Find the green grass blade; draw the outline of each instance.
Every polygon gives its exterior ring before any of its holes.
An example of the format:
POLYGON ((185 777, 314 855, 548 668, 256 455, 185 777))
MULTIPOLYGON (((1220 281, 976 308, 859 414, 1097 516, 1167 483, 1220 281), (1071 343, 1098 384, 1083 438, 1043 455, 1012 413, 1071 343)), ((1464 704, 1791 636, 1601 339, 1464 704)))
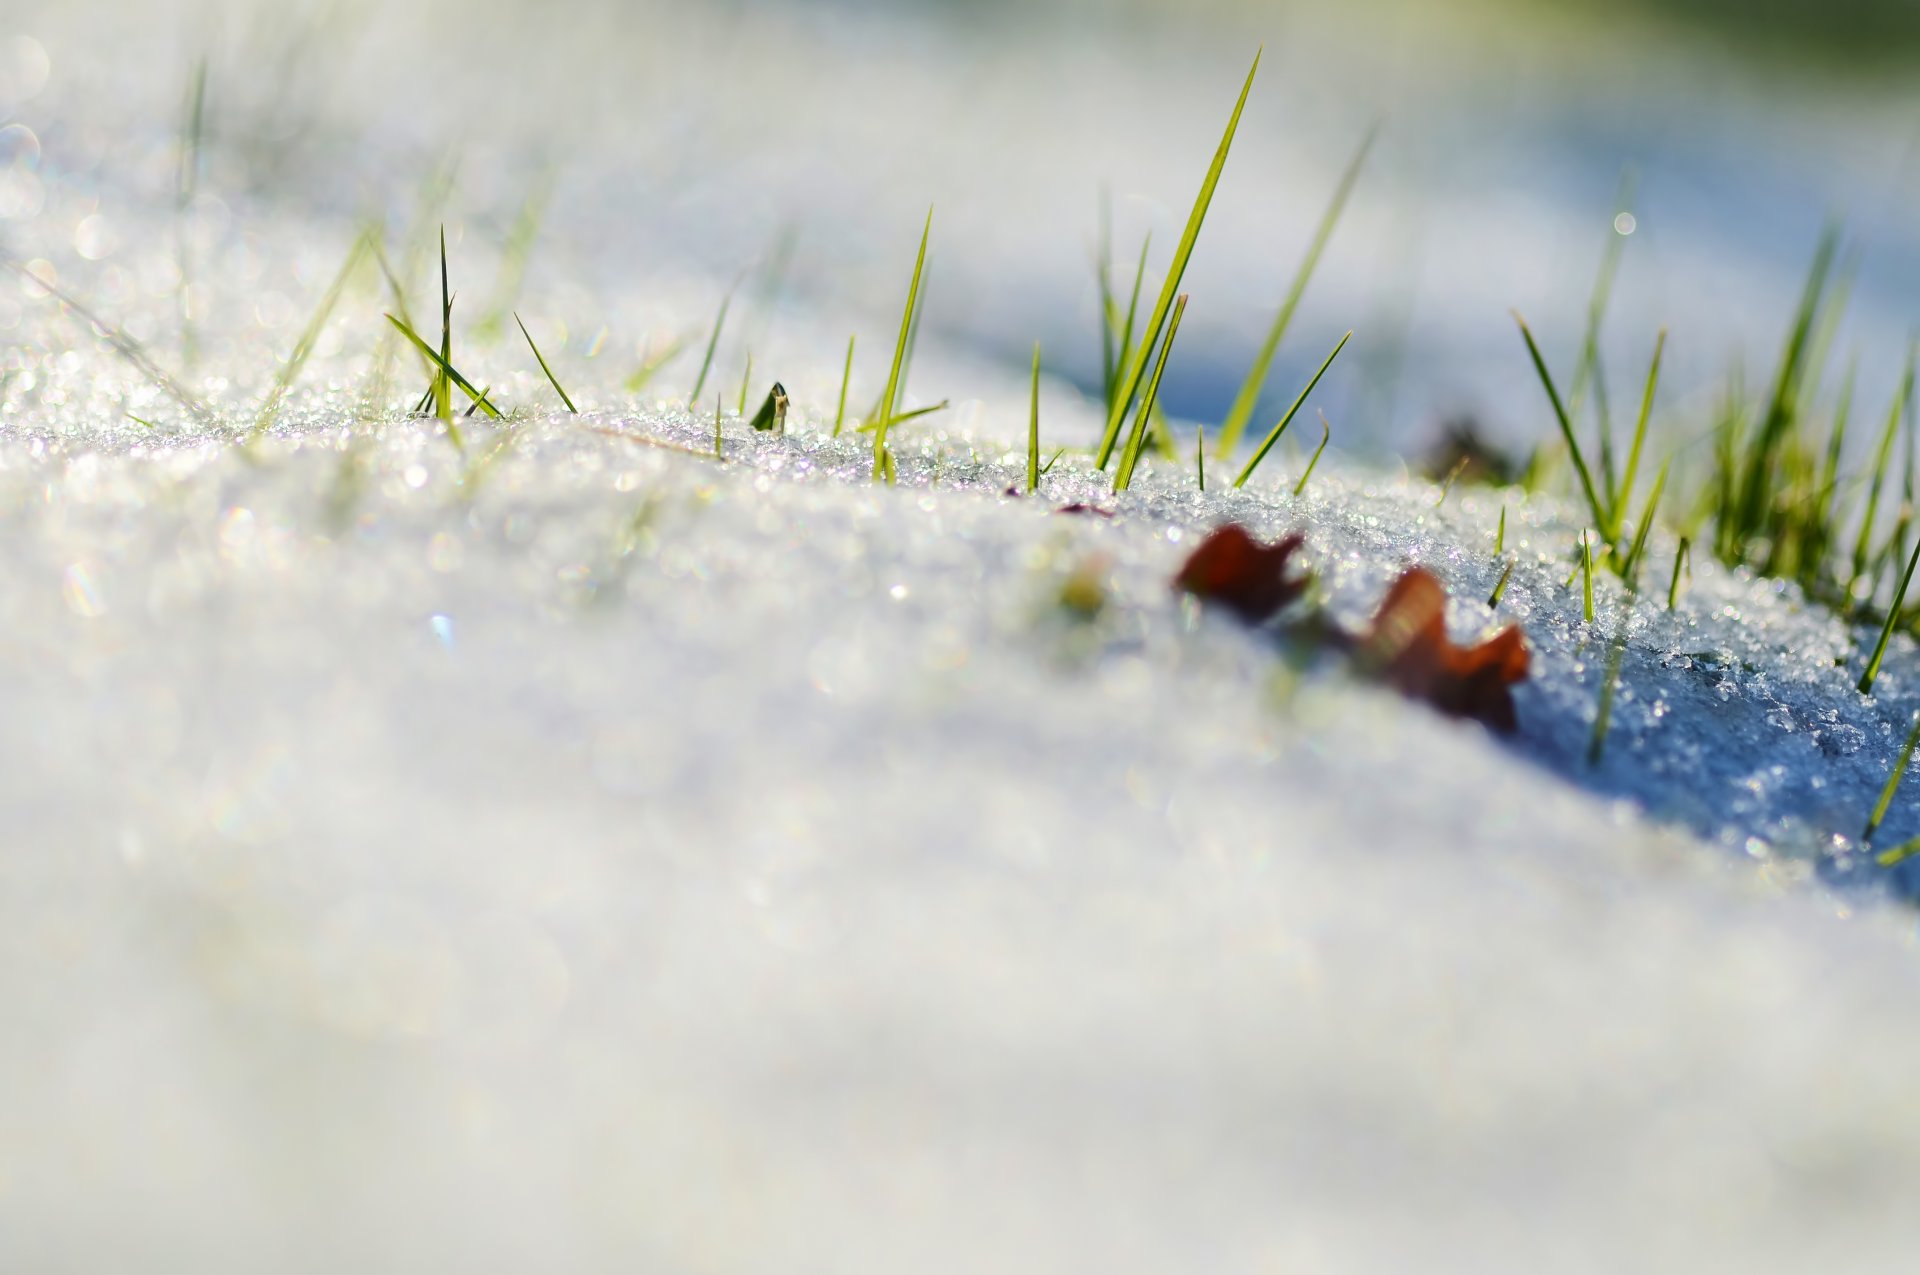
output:
POLYGON ((1916 354, 1910 349, 1900 387, 1893 402, 1876 451, 1867 503, 1854 548, 1847 592, 1850 603, 1858 603, 1853 592, 1866 571, 1870 556, 1872 530, 1876 521, 1883 489, 1891 467, 1892 452, 1901 421, 1915 390, 1916 354))
POLYGON ((743 376, 738 395, 736 414, 745 417, 745 407, 752 377, 753 359, 750 350, 747 355, 743 376))
POLYGON ((1205 446, 1204 427, 1196 424, 1195 461, 1197 488, 1200 492, 1204 493, 1206 489, 1205 468, 1205 446))
POLYGON ((734 290, 730 289, 723 298, 707 343, 695 385, 689 397, 689 411, 700 401, 704 386, 711 370, 717 348, 725 325, 734 290))
POLYGON ((1101 341, 1103 395, 1110 397, 1116 374, 1115 326, 1117 319, 1117 306, 1114 295, 1112 277, 1112 203, 1110 189, 1103 185, 1101 191, 1099 234, 1096 252, 1096 281, 1101 341))
POLYGON ((1628 644, 1625 617, 1623 617, 1620 631, 1612 644, 1597 707, 1594 727, 1590 742, 1587 760, 1589 767, 1597 767, 1602 759, 1605 744, 1610 728, 1612 710, 1628 644))
POLYGON ((1149 356, 1156 344, 1177 295, 1228 156, 1264 52, 1257 53, 1195 202, 1160 293, 1149 316, 1141 342, 1122 357, 1117 390, 1096 460, 1096 467, 1104 470, 1118 441, 1126 409, 1139 387, 1149 356))
POLYGON ((1667 334, 1664 328, 1658 334, 1626 467, 1617 488, 1613 490, 1610 503, 1613 521, 1608 539, 1616 551, 1634 490, 1661 369, 1667 334))
POLYGON ((1496 535, 1495 554, 1497 558, 1504 553, 1504 540, 1506 525, 1506 510, 1503 503, 1500 512, 1496 535))
POLYGON ((773 432, 784 434, 785 417, 790 403, 783 385, 776 381, 750 421, 750 427, 757 432, 773 432))
POLYGON ((873 446, 874 462, 873 477, 877 482, 892 472, 886 447, 886 439, 897 402, 902 370, 918 306, 933 213, 930 208, 925 222, 888 377, 879 408, 873 446))
POLYGON ((1583 531, 1582 544, 1581 570, 1583 578, 1583 613, 1585 622, 1590 625, 1594 622, 1595 615, 1593 577, 1592 530, 1583 531))
POLYGON ((1651 495, 1637 527, 1634 539, 1621 568, 1621 575, 1630 592, 1637 592, 1638 576, 1649 534, 1663 495, 1671 461, 1664 462, 1657 475, 1651 495))
POLYGON ((1512 574, 1517 564, 1517 559, 1511 559, 1507 564, 1493 591, 1488 600, 1487 605, 1490 610, 1496 610, 1507 587, 1512 574))
POLYGON ((640 367, 623 382, 623 388, 628 394, 639 395, 662 369, 676 357, 684 347, 684 338, 676 337, 670 341, 659 351, 645 356, 640 367))
POLYGON ((1679 585, 1683 564, 1687 565, 1690 578, 1690 539, 1682 536, 1677 547, 1667 598, 1667 607, 1670 612, 1676 609, 1679 585))
POLYGON ((531 336, 519 315, 515 312, 513 317, 533 353, 541 369, 571 414, 578 414, 578 410, 573 401, 560 383, 531 336))
POLYGON ((445 230, 442 224, 439 234, 441 292, 442 300, 442 336, 440 350, 439 365, 442 370, 436 377, 434 383, 434 396, 436 415, 442 420, 450 423, 452 419, 451 385, 443 369, 451 367, 451 314, 453 299, 450 289, 445 230))
POLYGON ((843 378, 839 393, 836 413, 832 436, 837 438, 842 431, 845 419, 847 401, 857 334, 850 334, 843 372, 843 378))
POLYGON ((1549 399, 1558 425, 1568 448, 1594 519, 1602 527, 1607 526, 1607 513, 1595 487, 1592 476, 1577 440, 1572 423, 1529 327, 1516 311, 1514 315, 1534 365, 1549 399))
POLYGON ((1138 314, 1138 306, 1143 286, 1152 238, 1150 231, 1143 238, 1124 321, 1118 329, 1116 340, 1116 363, 1114 373, 1105 386, 1108 413, 1113 412, 1118 389, 1120 367, 1132 345, 1138 314))
POLYGON ((1301 497, 1320 459, 1330 440, 1330 426, 1323 413, 1320 418, 1323 426, 1323 438, 1313 453, 1293 491, 1294 498, 1301 497))
POLYGON ((1158 358, 1127 443, 1116 478, 1114 488, 1117 492, 1128 490, 1142 451, 1148 422, 1156 402, 1160 383, 1169 360, 1188 300, 1188 294, 1181 294, 1173 307, 1165 339, 1160 348, 1158 358))
POLYGON ((1245 429, 1255 411, 1276 352, 1337 225, 1377 136, 1377 127, 1368 132, 1343 173, 1263 343, 1221 427, 1216 444, 1219 456, 1231 456, 1238 447, 1245 429))
POLYGON ((288 392, 302 370, 346 288, 368 253, 372 232, 363 232, 355 241, 339 271, 308 321, 287 361, 280 370, 249 432, 249 440, 257 438, 271 426, 288 392))
POLYGON ((1283 416, 1249 459, 1235 480, 1233 486, 1240 489, 1244 486, 1262 460, 1284 433, 1300 408, 1354 334, 1350 329, 1339 341, 1283 416))
POLYGON ((1891 605, 1874 650, 1858 687, 1861 694, 1870 694, 1898 619, 1917 565, 1920 565, 1920 540, 1916 540, 1915 546, 1891 605))
POLYGON ((1033 349, 1027 463, 1027 490, 1030 495, 1037 489, 1039 478, 1040 453, 1039 430, 1039 394, 1042 350, 1040 343, 1036 341, 1033 349))
POLYGON ((1862 843, 1869 842, 1881 824, 1910 765, 1917 745, 1920 745, 1920 713, 1915 713, 1908 736, 1861 836, 1862 843))

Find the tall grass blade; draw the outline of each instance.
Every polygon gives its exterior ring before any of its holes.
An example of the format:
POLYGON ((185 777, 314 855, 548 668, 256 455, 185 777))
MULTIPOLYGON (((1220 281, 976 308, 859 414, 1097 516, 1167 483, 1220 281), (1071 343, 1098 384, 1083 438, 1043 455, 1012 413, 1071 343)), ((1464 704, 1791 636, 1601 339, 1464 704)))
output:
POLYGON ((1343 173, 1270 328, 1221 427, 1217 441, 1217 454, 1230 457, 1238 446, 1245 429, 1255 411, 1276 352, 1341 217, 1377 135, 1377 127, 1369 130, 1343 173))
POLYGON ((835 419, 832 434, 836 438, 841 434, 844 424, 857 334, 850 334, 843 370, 843 377, 839 392, 835 419))
POLYGON ((1036 341, 1033 350, 1027 458, 1027 490, 1030 495, 1037 490, 1040 474, 1039 394, 1042 350, 1040 342, 1036 341))
POLYGON ((730 289, 723 298, 707 343, 695 385, 689 397, 689 409, 699 402, 714 360, 715 354, 724 329, 734 290, 730 289))
POLYGON ((1596 524, 1604 528, 1608 522, 1607 512, 1597 491, 1588 465, 1576 437, 1573 425, 1528 325, 1516 311, 1514 316, 1549 400, 1596 524))
POLYGON ((300 374, 347 286, 368 254, 373 231, 365 231, 356 239, 340 269, 305 327, 287 361, 281 368, 249 432, 249 441, 258 437, 272 425, 288 391, 300 374))
POLYGON ((1173 347, 1188 300, 1188 294, 1180 294, 1173 308, 1165 340, 1161 345, 1157 362, 1131 431, 1114 484, 1115 491, 1127 491, 1142 451, 1149 420, 1157 399, 1159 387, 1173 347))
POLYGON ((1914 394, 1916 373, 1916 354, 1910 349, 1900 387, 1891 408, 1875 453, 1867 503, 1854 548, 1846 593, 1850 605, 1859 603, 1855 590, 1866 571, 1871 554, 1871 536, 1885 483, 1891 468, 1892 452, 1901 421, 1914 394))
POLYGON ((1658 333, 1627 463, 1618 485, 1612 492, 1610 500, 1612 523, 1608 539, 1617 554, 1619 542, 1634 490, 1661 369, 1667 334, 1664 328, 1658 333))
POLYGON ((1639 572, 1648 538, 1663 496, 1671 461, 1663 463, 1657 475, 1651 495, 1637 527, 1634 539, 1621 567, 1621 576, 1629 591, 1637 593, 1639 572))
POLYGON ((874 464, 872 477, 877 481, 884 478, 890 482, 893 468, 886 444, 891 418, 896 410, 903 366, 918 306, 933 212, 930 208, 924 225, 887 382, 879 406, 873 446, 874 464))
POLYGON ((1109 408, 1109 417, 1096 458, 1096 467, 1105 469, 1117 444, 1126 409, 1138 391, 1149 356, 1158 341, 1180 286, 1226 162, 1264 51, 1257 53, 1195 202, 1160 293, 1149 316, 1141 341, 1122 356, 1116 396, 1109 408))
POLYGON ((404 322, 389 312, 385 316, 394 327, 401 332, 428 363, 477 404, 482 412, 492 419, 502 419, 502 415, 487 397, 485 392, 478 390, 449 363, 443 361, 440 355, 404 322))

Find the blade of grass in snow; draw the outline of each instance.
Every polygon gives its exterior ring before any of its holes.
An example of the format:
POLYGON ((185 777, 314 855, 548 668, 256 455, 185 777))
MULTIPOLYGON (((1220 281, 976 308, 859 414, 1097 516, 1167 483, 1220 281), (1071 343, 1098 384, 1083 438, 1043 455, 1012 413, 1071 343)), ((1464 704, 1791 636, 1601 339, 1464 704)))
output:
POLYGON ((1148 422, 1157 398, 1159 386, 1171 354, 1188 300, 1188 294, 1181 294, 1173 307, 1165 339, 1160 348, 1158 360, 1137 414, 1113 485, 1116 491, 1127 491, 1142 451, 1148 422))
POLYGON ((745 408, 752 376, 753 362, 751 351, 747 353, 744 372, 738 395, 736 414, 745 417, 745 408))
POLYGON ((249 440, 256 439, 271 426, 288 391, 301 372, 348 284, 369 252, 373 232, 369 230, 357 237, 339 271, 327 290, 278 375, 259 411, 249 433, 249 440))
POLYGON ((444 224, 440 229, 440 270, 443 325, 439 359, 439 373, 435 376, 433 389, 436 415, 451 426, 452 418, 452 403, 451 386, 445 371, 451 367, 451 312, 453 299, 450 287, 444 224))
POLYGON ((1626 467, 1610 497, 1612 523, 1608 539, 1616 553, 1635 485, 1660 374, 1667 334, 1664 328, 1658 334, 1626 467))
POLYGON ((1217 441, 1218 455, 1232 456, 1256 408, 1274 358, 1285 333, 1339 221, 1377 135, 1377 129, 1370 129, 1343 173, 1277 313, 1220 430, 1217 441))
POLYGON ((694 388, 689 397, 690 408, 699 402, 724 328, 733 293, 732 288, 724 296, 708 341, 694 388))
POLYGON ((1116 350, 1116 364, 1114 373, 1105 386, 1105 403, 1110 414, 1113 410, 1113 404, 1118 392, 1120 369, 1131 346, 1138 315, 1138 306, 1144 281, 1152 237, 1150 232, 1144 236, 1137 263, 1127 309, 1122 323, 1116 315, 1113 320, 1119 323, 1115 336, 1116 350))
POLYGON ((628 394, 639 395, 663 367, 679 354, 684 345, 684 338, 675 338, 659 351, 645 356, 640 367, 623 382, 623 387, 628 394))
POLYGON ((1581 568, 1583 579, 1583 613, 1585 622, 1590 625, 1594 622, 1595 611, 1594 606, 1593 573, 1592 530, 1583 530, 1581 568))
POLYGON ((1595 487, 1593 479, 1575 434, 1574 427, 1527 323, 1518 313, 1513 313, 1534 365, 1549 399, 1556 420, 1569 451, 1594 520, 1601 527, 1607 526, 1607 514, 1595 487))
POLYGON ((1879 670, 1914 574, 1916 565, 1920 563, 1920 540, 1916 540, 1914 549, 1893 599, 1874 650, 1858 686, 1861 695, 1870 694, 1879 670))
POLYGON ((502 248, 501 261, 491 302, 474 328, 474 336, 485 343, 496 342, 504 333, 504 321, 513 309, 522 288, 527 268, 552 194, 553 182, 551 170, 546 170, 537 175, 519 209, 502 248))
POLYGON ((918 305, 921 282, 924 270, 932 216, 931 207, 925 222, 907 297, 889 375, 882 396, 873 443, 874 464, 872 478, 892 481, 893 466, 885 444, 892 416, 896 408, 902 369, 918 305))
POLYGON ((513 317, 533 353, 542 371, 558 394, 570 413, 578 414, 578 410, 573 401, 560 383, 531 336, 520 316, 515 312, 513 317))
POLYGON ((1204 452, 1205 444, 1204 427, 1196 424, 1195 455, 1195 461, 1197 489, 1204 494, 1206 487, 1204 452))
POLYGON ((1033 349, 1028 440, 1027 473, 1027 490, 1030 495, 1037 489, 1039 478, 1039 394, 1042 350, 1040 342, 1036 341, 1033 349))
POLYGON ((1141 341, 1121 358, 1117 392, 1110 406, 1108 420, 1096 458, 1096 467, 1104 470, 1118 441, 1126 409, 1139 389, 1149 355, 1157 344, 1179 288, 1229 154, 1245 106, 1260 65, 1262 53, 1257 53, 1191 212, 1159 296, 1148 319, 1141 341))
POLYGON ((1910 765, 1917 745, 1920 745, 1920 712, 1913 716, 1912 726, 1892 771, 1869 818, 1861 837, 1863 843, 1869 842, 1881 824, 1910 765))
POLYGON ((183 366, 190 370, 198 360, 197 332, 192 311, 192 283, 194 271, 190 217, 198 191, 202 159, 208 65, 204 55, 196 64, 190 80, 182 124, 176 191, 175 215, 179 277, 176 292, 183 366))
POLYGON ((1602 759, 1605 742, 1610 729, 1612 709, 1627 647, 1626 617, 1623 616, 1620 631, 1610 646, 1609 657, 1598 702, 1594 727, 1590 742, 1587 760, 1589 767, 1597 767, 1602 759))
POLYGON ((1870 557, 1871 536, 1886 479, 1890 471, 1893 447, 1901 421, 1914 394, 1916 373, 1915 352, 1910 349, 1899 389, 1889 413, 1875 454, 1866 506, 1852 556, 1852 567, 1846 589, 1847 598, 1852 604, 1861 601, 1854 592, 1865 573, 1870 557))
POLYGON ((28 286, 30 296, 35 289, 55 299, 86 322, 121 358, 203 424, 212 424, 212 416, 209 410, 154 362, 142 345, 118 327, 108 322, 57 284, 50 282, 10 257, 0 256, 0 265, 20 277, 28 286))
POLYGON ((1667 607, 1670 612, 1676 609, 1679 585, 1683 564, 1687 565, 1690 579, 1690 539, 1682 536, 1677 547, 1667 599, 1667 607))
POLYGON ((1495 555, 1500 556, 1504 551, 1504 539, 1506 524, 1506 507, 1502 505, 1499 516, 1496 534, 1495 555))
POLYGON ((1455 482, 1468 465, 1472 458, 1468 456, 1462 456, 1444 478, 1438 497, 1433 505, 1436 510, 1442 507, 1455 482))
POLYGON ((842 431, 845 415, 857 334, 850 334, 843 370, 843 377, 839 392, 837 407, 832 436, 837 438, 842 431))
POLYGON ((1517 564, 1517 559, 1508 560, 1505 568, 1488 600, 1487 605, 1490 610, 1496 610, 1507 587, 1511 576, 1517 564))
POLYGON ((1285 432, 1300 408, 1354 334, 1351 330, 1342 337, 1286 412, 1250 458, 1233 483, 1235 488, 1242 488, 1266 455, 1285 432))
POLYGON ((1323 427, 1323 438, 1315 450, 1293 491, 1293 495, 1297 498, 1302 495, 1330 439, 1330 426, 1323 413, 1320 417, 1323 427))
POLYGON ((1621 568, 1621 576, 1630 592, 1637 592, 1637 581, 1648 537, 1664 492, 1671 460, 1663 463, 1657 475, 1653 490, 1637 527, 1634 539, 1621 568))

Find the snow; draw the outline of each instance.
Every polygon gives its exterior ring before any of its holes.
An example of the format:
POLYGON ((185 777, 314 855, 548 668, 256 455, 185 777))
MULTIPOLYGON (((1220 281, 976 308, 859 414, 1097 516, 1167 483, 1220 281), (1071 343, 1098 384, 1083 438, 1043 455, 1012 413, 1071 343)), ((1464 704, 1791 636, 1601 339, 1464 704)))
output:
MULTIPOLYGON (((794 392, 789 435, 774 439, 681 410, 683 364, 638 402, 619 387, 658 313, 695 331, 725 285, 689 266, 654 298, 548 260, 530 281, 535 335, 586 415, 559 415, 528 354, 462 336, 459 363, 523 413, 505 428, 466 420, 466 447, 396 409, 421 383, 413 363, 363 412, 384 296, 352 289, 276 425, 248 446, 239 441, 352 232, 323 210, 242 199, 209 248, 204 426, 167 402, 74 315, 17 280, 0 285, 13 375, 0 402, 0 1014, 0 1265, 19 1270, 921 1271, 1902 1269, 1911 1265, 1920 1120, 1908 1072, 1920 1039, 1911 878, 1862 865, 1855 842, 1920 701, 1920 658, 1899 638, 1871 700, 1855 693, 1863 638, 1786 589, 1697 560, 1673 612, 1664 603, 1675 543, 1658 533, 1640 599, 1600 580, 1594 626, 1565 581, 1581 520, 1555 499, 1455 489, 1329 453, 1299 499, 1289 441, 1246 490, 1197 492, 1185 469, 1153 461, 1123 497, 1066 457, 1034 497, 1019 497, 1025 378, 928 343, 915 361, 914 402, 958 386, 973 400, 899 432, 900 486, 873 485, 866 437, 829 438, 841 329, 803 315, 756 360, 794 392), (1334 614, 1358 625, 1404 565, 1425 563, 1449 585, 1456 638, 1518 619, 1535 653, 1513 742, 1444 719, 1173 594, 1167 583, 1201 532, 1229 517, 1268 537, 1300 527, 1334 614), (1623 673, 1602 761, 1586 760, 1610 644, 1625 635, 1623 673), (1502 506, 1514 577, 1490 613, 1502 506), (1091 618, 1060 603, 1069 579, 1105 598, 1091 618), (1114 510, 1114 519, 1054 513, 1074 500, 1114 510)), ((167 202, 71 167, 8 236, 176 365, 167 202), (98 215, 124 245, 93 264, 57 246, 98 215)), ((1050 381, 1042 418, 1048 448, 1090 436, 1090 409, 1050 381)), ((455 229, 458 277, 485 291, 484 235, 455 229)), ((1912 793, 1902 793, 1881 842, 1920 834, 1912 793)))

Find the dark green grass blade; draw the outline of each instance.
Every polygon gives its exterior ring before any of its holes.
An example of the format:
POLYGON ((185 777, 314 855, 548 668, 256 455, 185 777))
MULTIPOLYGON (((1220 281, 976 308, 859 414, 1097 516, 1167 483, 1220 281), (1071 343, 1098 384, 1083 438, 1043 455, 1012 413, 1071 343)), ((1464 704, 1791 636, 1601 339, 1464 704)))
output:
POLYGON ((1196 424, 1195 453, 1195 462, 1197 489, 1204 494, 1206 489, 1205 466, 1205 444, 1204 427, 1196 424))
POLYGON ((443 320, 439 364, 442 370, 434 382, 436 415, 444 421, 452 421, 452 401, 450 384, 444 370, 451 367, 451 313, 453 301, 450 285, 445 230, 442 224, 439 234, 441 291, 443 320))
POLYGON ((1758 436, 1748 450, 1733 520, 1741 543, 1762 530, 1780 448, 1794 427, 1801 384, 1807 372, 1807 353, 1838 242, 1838 228, 1829 226, 1818 245, 1795 316, 1784 345, 1774 385, 1758 436))
POLYGON ((1036 341, 1033 349, 1027 460, 1027 491, 1031 494, 1037 489, 1039 478, 1040 427, 1039 396, 1042 351, 1040 343, 1036 341))
POLYGON ((1583 533, 1582 546, 1581 568, 1583 580, 1583 613, 1585 622, 1590 625, 1594 622, 1595 613, 1593 579, 1593 560, 1592 545, 1593 533, 1590 529, 1583 533))
POLYGON ((249 432, 249 439, 257 438, 271 426, 288 392, 298 377, 345 290, 369 252, 373 232, 367 231, 357 237, 339 271, 311 316, 263 403, 249 432))
POLYGON ((1139 389, 1150 353, 1156 345, 1183 280, 1187 266, 1227 160, 1245 106, 1261 62, 1263 51, 1257 53, 1191 212, 1167 276, 1138 345, 1123 355, 1116 393, 1096 460, 1096 468, 1105 468, 1118 441, 1126 409, 1139 389))
POLYGON ((1667 607, 1670 612, 1676 609, 1679 586, 1683 565, 1687 567, 1690 579, 1690 539, 1683 536, 1678 543, 1667 598, 1667 607))
POLYGON ((1869 842, 1882 822, 1911 763, 1917 745, 1920 745, 1920 713, 1915 713, 1909 734, 1861 836, 1862 843, 1869 842))
POLYGON ((497 420, 503 416, 488 399, 484 392, 475 389, 472 384, 451 365, 443 362, 438 353, 401 320, 390 313, 385 316, 429 363, 447 376, 451 383, 458 387, 472 399, 489 418, 497 420))
POLYGON ((1242 488, 1267 454, 1285 432, 1300 408, 1354 334, 1351 330, 1342 337, 1280 420, 1255 451, 1234 481, 1234 488, 1242 488))
POLYGON ((1219 456, 1232 456, 1258 404, 1276 352, 1341 217, 1377 135, 1377 128, 1369 130, 1343 173, 1261 347, 1221 427, 1216 444, 1219 456))
POLYGON ((1313 473, 1330 440, 1330 426, 1323 413, 1320 418, 1323 426, 1323 437, 1313 453, 1293 491, 1294 498, 1302 496, 1313 473))
POLYGON ((1511 559, 1507 564, 1493 591, 1488 600, 1487 605, 1490 610, 1496 610, 1504 594, 1517 563, 1517 559, 1511 559))
POLYGON ((1506 525, 1506 510, 1504 504, 1500 511, 1496 535, 1495 553, 1496 557, 1504 553, 1504 540, 1506 525))
POLYGON ((1898 619, 1917 565, 1920 565, 1920 540, 1916 540, 1915 546, 1892 602, 1875 647, 1858 687, 1861 694, 1870 694, 1898 619))
POLYGON ((892 471, 885 445, 892 415, 896 409, 902 371, 917 311, 933 213, 931 208, 927 215, 905 304, 892 362, 878 412, 873 447, 874 459, 873 478, 880 481, 892 471))
POLYGON ((1115 491, 1127 491, 1142 452, 1148 423, 1155 405, 1161 380, 1168 363, 1188 300, 1188 294, 1181 294, 1177 299, 1171 313, 1165 339, 1161 345, 1157 362, 1130 434, 1115 481, 1115 491))
POLYGON ((1514 315, 1534 365, 1549 399, 1557 422, 1567 446, 1595 522, 1604 528, 1607 524, 1607 513, 1595 487, 1591 473, 1574 432, 1574 427, 1532 334, 1524 319, 1516 311, 1514 315))
POLYGON ((578 414, 578 410, 573 401, 558 380, 528 331, 516 311, 513 317, 533 353, 541 369, 571 414, 578 414))
POLYGON ((725 325, 733 293, 730 288, 723 298, 707 343, 695 385, 689 399, 690 411, 700 400, 704 386, 711 370, 717 348, 725 325))
POLYGON ((1660 374, 1667 334, 1664 328, 1658 334, 1625 470, 1611 495, 1612 524, 1608 538, 1616 552, 1634 490, 1660 374))

